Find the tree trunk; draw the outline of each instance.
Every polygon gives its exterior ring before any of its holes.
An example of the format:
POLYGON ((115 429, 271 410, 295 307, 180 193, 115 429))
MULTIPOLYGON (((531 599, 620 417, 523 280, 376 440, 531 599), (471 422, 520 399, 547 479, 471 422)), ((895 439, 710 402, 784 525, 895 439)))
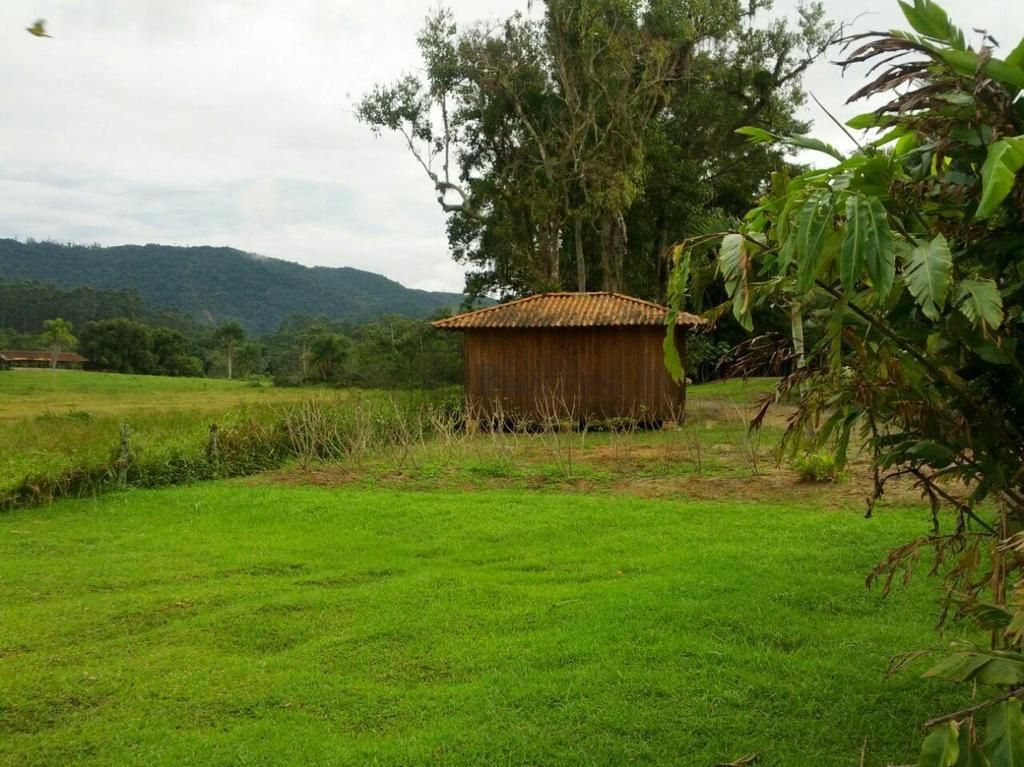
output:
POLYGON ((621 213, 606 214, 602 221, 601 236, 602 265, 604 290, 612 292, 618 292, 622 291, 624 254, 626 247, 626 239, 625 222, 621 213))
POLYGON ((667 216, 661 215, 658 222, 658 233, 655 253, 658 285, 658 295, 663 299, 667 299, 668 281, 672 266, 669 262, 667 216))
POLYGON ((559 261, 560 257, 560 231, 558 225, 552 224, 549 236, 550 280, 554 290, 561 289, 560 265, 559 261))
POLYGON ((805 356, 804 333, 802 313, 798 307, 794 305, 790 308, 791 332, 793 347, 797 360, 797 367, 802 368, 805 364, 805 356))
POLYGON ((233 347, 229 345, 227 349, 227 372, 229 380, 233 379, 232 378, 233 358, 233 347))
POLYGON ((603 216, 601 222, 600 241, 602 276, 602 288, 606 291, 615 290, 612 286, 613 282, 613 271, 611 263, 612 259, 611 248, 611 223, 607 216, 603 216))
POLYGON ((537 256, 538 264, 535 272, 543 284, 536 286, 539 290, 549 291, 561 289, 559 263, 560 254, 559 249, 559 227, 553 222, 544 222, 537 229, 537 256))
POLYGON ((583 293, 587 291, 586 282, 586 267, 583 240, 583 223, 581 214, 577 214, 574 224, 574 231, 575 249, 577 268, 577 288, 578 292, 583 293))

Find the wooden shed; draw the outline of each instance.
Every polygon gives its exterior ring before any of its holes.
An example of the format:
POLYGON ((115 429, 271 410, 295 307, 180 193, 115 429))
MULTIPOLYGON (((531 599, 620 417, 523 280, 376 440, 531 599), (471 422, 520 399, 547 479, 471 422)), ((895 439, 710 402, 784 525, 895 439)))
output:
MULTIPOLYGON (((465 332, 465 394, 468 408, 483 417, 523 417, 533 420, 561 419, 598 420, 629 418, 653 424, 681 418, 685 405, 685 383, 675 383, 665 367, 663 347, 668 311, 667 307, 614 292, 540 294, 433 322, 436 328, 465 332)), ((699 317, 682 313, 677 322, 677 346, 685 356, 686 329, 704 323, 699 317)))

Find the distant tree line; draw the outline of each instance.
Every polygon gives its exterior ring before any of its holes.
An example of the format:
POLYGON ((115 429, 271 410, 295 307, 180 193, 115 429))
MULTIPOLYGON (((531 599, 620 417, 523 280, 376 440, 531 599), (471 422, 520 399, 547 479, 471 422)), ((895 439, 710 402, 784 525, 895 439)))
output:
POLYGON ((87 287, 63 288, 38 281, 14 282, 0 279, 0 330, 31 334, 40 331, 45 320, 60 317, 80 329, 89 321, 119 318, 126 318, 169 327, 192 335, 200 329, 199 324, 186 314, 170 310, 155 309, 145 303, 140 293, 133 289, 107 289, 87 287))
POLYGON ((89 288, 79 288, 67 290, 39 282, 29 282, 15 283, 0 281, 0 327, 11 331, 36 332, 45 320, 59 316, 77 326, 82 326, 86 321, 117 317, 140 318, 144 312, 142 297, 135 291, 108 290, 89 288))
POLYGON ((324 317, 297 315, 288 319, 275 334, 264 337, 268 369, 277 385, 297 385, 303 383, 317 383, 377 388, 421 388, 462 382, 462 336, 434 329, 428 320, 416 320, 389 314, 374 322, 359 324, 331 321, 324 317))
POLYGON ((199 324, 179 313, 151 311, 134 291, 79 289, 65 290, 40 283, 0 283, 0 348, 77 351, 88 359, 90 369, 130 374, 243 378, 269 375, 278 386, 311 384, 376 388, 421 388, 461 382, 461 336, 436 330, 428 322, 391 314, 369 323, 335 321, 323 316, 296 315, 285 320, 277 331, 252 338, 238 321, 228 321, 216 326, 199 324))

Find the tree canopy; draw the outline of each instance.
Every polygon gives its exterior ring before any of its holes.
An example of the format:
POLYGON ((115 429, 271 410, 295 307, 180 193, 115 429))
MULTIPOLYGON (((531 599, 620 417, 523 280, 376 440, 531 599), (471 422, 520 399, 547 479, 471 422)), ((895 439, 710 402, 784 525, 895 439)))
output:
POLYGON ((778 132, 800 129, 795 112, 802 100, 800 76, 836 33, 817 5, 802 6, 797 23, 758 23, 768 2, 728 0, 701 2, 618 0, 546 0, 540 19, 514 14, 497 25, 474 24, 460 30, 450 11, 430 15, 418 39, 425 73, 378 86, 363 98, 357 114, 375 131, 397 131, 428 176, 440 206, 448 215, 448 240, 455 260, 466 265, 469 293, 519 294, 552 289, 620 289, 656 298, 664 292, 667 244, 700 228, 706 218, 745 211, 769 169, 779 167, 783 153, 773 147, 745 145, 732 131, 752 121, 778 132))
POLYGON ((61 353, 72 348, 77 340, 72 333, 73 326, 69 321, 60 318, 44 320, 42 337, 51 355, 51 367, 56 369, 61 353))

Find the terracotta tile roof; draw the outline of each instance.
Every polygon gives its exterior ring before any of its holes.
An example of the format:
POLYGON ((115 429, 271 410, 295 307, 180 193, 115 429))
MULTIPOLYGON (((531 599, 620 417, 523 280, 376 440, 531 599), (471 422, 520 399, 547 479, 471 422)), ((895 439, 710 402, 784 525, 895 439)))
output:
MULTIPOLYGON (((31 351, 9 350, 0 350, 0 358, 10 362, 45 362, 49 363, 51 360, 51 355, 49 351, 31 351)), ((75 352, 62 352, 58 358, 58 362, 71 363, 85 363, 89 360, 75 352)))
MULTIPOLYGON (((665 324, 668 310, 665 306, 617 293, 605 292, 573 293, 562 292, 541 294, 458 315, 433 322, 434 327, 456 330, 478 328, 542 328, 616 326, 656 326, 665 324)), ((706 324, 702 317, 682 312, 678 321, 680 325, 690 326, 706 324)))

